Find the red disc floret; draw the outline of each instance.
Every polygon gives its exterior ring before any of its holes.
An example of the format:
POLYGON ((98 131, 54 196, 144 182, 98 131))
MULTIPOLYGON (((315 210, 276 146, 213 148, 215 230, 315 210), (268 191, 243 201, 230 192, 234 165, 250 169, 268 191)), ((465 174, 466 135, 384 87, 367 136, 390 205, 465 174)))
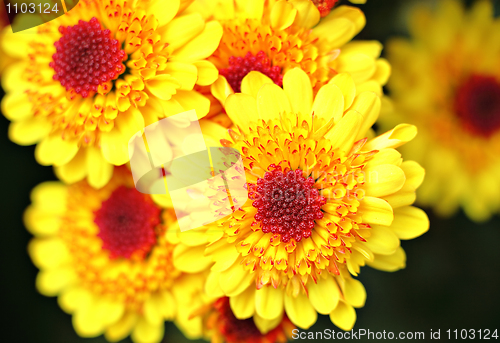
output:
POLYGON ((94 221, 98 227, 99 231, 98 236, 102 239, 103 243, 102 248, 110 252, 110 258, 116 258, 120 257, 129 258, 133 257, 144 258, 156 243, 156 238, 155 227, 160 224, 160 219, 161 211, 153 202, 149 196, 138 192, 135 188, 129 188, 121 186, 113 191, 109 198, 103 202, 100 209, 95 212, 95 217, 94 221))
POLYGON ((329 14, 331 10, 335 5, 338 1, 339 0, 311 0, 318 9, 322 18, 329 14))
POLYGON ((255 56, 249 51, 244 57, 235 57, 233 56, 229 57, 229 67, 219 70, 220 74, 225 77, 235 92, 241 92, 241 83, 244 77, 251 71, 257 71, 262 73, 269 77, 276 84, 281 87, 282 85, 283 77, 281 73, 281 68, 278 66, 271 66, 271 62, 267 56, 263 51, 259 51, 255 56))
POLYGON ((80 19, 77 25, 64 27, 60 26, 59 31, 63 36, 54 44, 56 48, 56 53, 52 55, 53 61, 49 64, 55 71, 53 79, 58 81, 68 90, 72 89, 78 94, 85 98, 98 90, 98 86, 116 78, 126 69, 122 62, 127 58, 126 53, 120 49, 120 43, 115 39, 111 39, 111 32, 108 28, 104 30, 96 17, 87 22, 80 19))
POLYGON ((466 130, 472 133, 480 135, 485 137, 489 137, 495 133, 500 131, 500 82, 494 76, 478 75, 472 75, 458 88, 455 98, 455 111, 466 130))
POLYGON ((315 180, 311 177, 306 179, 301 170, 290 171, 288 168, 282 171, 281 167, 271 164, 264 177, 257 180, 257 184, 251 187, 250 198, 254 200, 253 205, 258 210, 254 218, 257 222, 261 222, 262 231, 265 233, 271 232, 275 234, 279 234, 282 242, 286 243, 293 239, 298 243, 301 239, 310 237, 315 224, 315 220, 323 218, 323 213, 321 208, 326 202, 326 198, 319 195, 319 191, 314 186, 315 180))

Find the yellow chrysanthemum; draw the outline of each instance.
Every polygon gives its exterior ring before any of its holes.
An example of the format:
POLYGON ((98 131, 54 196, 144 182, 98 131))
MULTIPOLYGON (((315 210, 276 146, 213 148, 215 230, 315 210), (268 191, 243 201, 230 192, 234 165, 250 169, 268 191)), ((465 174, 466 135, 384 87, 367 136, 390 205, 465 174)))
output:
POLYGON ((166 231, 176 225, 175 214, 156 205, 149 196, 140 193, 134 188, 130 172, 124 167, 118 167, 108 184, 98 191, 83 181, 67 186, 57 182, 46 182, 36 187, 32 194, 32 204, 25 213, 25 225, 36 237, 29 243, 29 253, 34 263, 40 270, 36 282, 38 290, 46 296, 58 296, 58 302, 63 310, 73 315, 73 326, 81 337, 91 337, 103 334, 109 341, 119 341, 130 334, 133 341, 147 343, 160 342, 163 337, 164 321, 174 319, 177 311, 176 297, 183 298, 187 296, 183 287, 186 277, 190 280, 192 275, 183 275, 173 266, 172 257, 175 246, 166 240, 166 231))
POLYGON ((477 1, 468 13, 458 1, 442 1, 435 14, 425 7, 415 11, 411 25, 412 40, 394 39, 388 44, 388 56, 394 67, 394 75, 389 85, 395 108, 395 114, 383 117, 381 123, 388 126, 401 120, 416 124, 421 130, 418 139, 406 148, 405 152, 424 166, 429 176, 419 191, 419 200, 423 205, 433 206, 438 213, 449 216, 461 206, 471 219, 478 221, 487 220, 491 215, 500 211, 500 69, 500 19, 493 19, 493 9, 491 1, 477 1))
POLYGON ((93 187, 103 186, 110 178, 114 165, 122 165, 128 161, 127 141, 134 133, 160 118, 195 108, 200 118, 208 113, 210 101, 193 89, 195 85, 209 85, 216 80, 218 74, 212 63, 205 60, 218 46, 223 30, 218 22, 207 22, 198 14, 183 15, 182 11, 191 1, 170 0, 98 1, 82 0, 74 9, 57 19, 22 33, 5 33, 2 43, 6 52, 18 59, 18 63, 7 69, 2 82, 7 94, 2 103, 2 112, 13 122, 9 129, 9 137, 19 144, 28 145, 38 143, 35 153, 37 161, 44 165, 54 165, 58 176, 64 181, 70 183, 86 178, 93 187))
POLYGON ((349 73, 353 78, 359 91, 373 91, 381 95, 381 86, 385 84, 390 73, 390 67, 384 59, 379 58, 382 46, 378 41, 366 41, 348 42, 365 26, 365 18, 361 10, 353 7, 341 6, 333 9, 329 15, 320 21, 320 15, 314 3, 309 0, 277 1, 258 0, 254 1, 230 0, 207 1, 196 0, 187 10, 196 13, 202 13, 205 17, 218 19, 223 27, 223 34, 220 45, 209 59, 218 68, 220 75, 218 79, 210 88, 214 97, 223 103, 229 94, 239 92, 245 85, 241 83, 245 75, 252 71, 260 71, 281 87, 284 73, 295 67, 303 69, 310 79, 315 93, 335 75, 339 73, 349 73))
POLYGON ((347 331, 352 328, 356 318, 354 307, 363 307, 366 295, 363 285, 354 278, 365 264, 385 271, 395 271, 405 266, 405 255, 399 239, 412 239, 427 231, 429 225, 426 213, 411 205, 415 199, 415 190, 422 183, 424 171, 417 163, 410 161, 403 162, 400 153, 395 149, 414 138, 417 129, 404 123, 369 141, 370 128, 378 117, 381 100, 374 92, 357 93, 353 78, 347 74, 338 74, 314 96, 310 79, 305 71, 295 68, 285 74, 282 89, 258 72, 250 72, 243 81, 243 93, 230 95, 225 103, 225 110, 238 129, 228 131, 214 123, 202 127, 212 138, 227 136, 219 142, 241 151, 248 184, 249 198, 246 204, 224 220, 199 229, 178 233, 178 238, 185 246, 175 263, 180 270, 211 267, 206 286, 207 295, 230 298, 231 309, 239 320, 255 316, 267 321, 270 330, 285 314, 297 327, 308 328, 316 321, 317 313, 329 314, 334 324, 347 331))

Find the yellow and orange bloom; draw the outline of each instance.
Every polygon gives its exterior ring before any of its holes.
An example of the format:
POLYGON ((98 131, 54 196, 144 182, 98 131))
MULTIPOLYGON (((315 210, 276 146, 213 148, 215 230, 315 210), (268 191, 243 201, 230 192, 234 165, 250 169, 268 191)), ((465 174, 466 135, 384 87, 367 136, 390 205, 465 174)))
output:
POLYGON ((185 297, 184 288, 176 289, 177 284, 182 285, 185 277, 174 267, 172 259, 175 246, 167 241, 166 232, 176 225, 175 215, 172 210, 163 209, 154 203, 150 196, 139 193, 133 186, 132 177, 126 167, 117 167, 111 180, 100 190, 93 189, 85 180, 68 186, 58 182, 43 182, 32 191, 32 203, 25 213, 25 225, 34 235, 28 249, 33 262, 40 270, 35 283, 39 292, 47 296, 57 296, 60 307, 72 316, 74 329, 81 337, 92 337, 104 334, 109 341, 118 341, 130 335, 134 342, 154 343, 163 340, 164 320, 173 320, 177 314, 177 303, 174 296, 185 297))
POLYGON ((352 77, 347 72, 336 75, 314 95, 311 79, 305 71, 295 68, 284 74, 282 89, 265 75, 252 71, 243 79, 241 93, 230 95, 225 102, 225 110, 236 128, 229 131, 214 123, 201 127, 213 140, 222 138, 219 144, 240 150, 244 165, 250 199, 231 215, 211 225, 173 235, 185 246, 174 255, 175 267, 187 272, 195 268, 211 268, 205 286, 206 294, 215 297, 229 297, 231 309, 237 319, 253 318, 261 332, 269 332, 287 316, 293 324, 301 328, 308 328, 315 323, 318 314, 329 314, 333 323, 344 330, 350 330, 356 321, 355 309, 364 306, 366 293, 362 284, 354 278, 366 264, 381 270, 392 271, 404 268, 406 259, 399 240, 415 238, 427 231, 429 224, 426 214, 412 205, 415 200, 415 192, 423 180, 424 171, 416 162, 403 160, 396 148, 415 138, 416 127, 403 123, 374 139, 370 128, 377 119, 381 105, 380 97, 374 92, 358 92, 352 77))
POLYGON ((306 0, 250 1, 228 0, 209 1, 197 0, 186 11, 202 14, 209 19, 214 18, 220 21, 223 27, 223 35, 219 46, 209 59, 217 68, 220 74, 218 79, 211 87, 212 94, 222 105, 229 94, 240 92, 243 78, 251 71, 259 71, 271 79, 278 87, 282 85, 283 75, 290 69, 298 67, 306 72, 316 92, 334 76, 340 73, 350 73, 359 91, 373 91, 382 95, 381 87, 386 83, 390 73, 390 67, 384 59, 379 58, 382 46, 379 42, 373 41, 349 42, 365 25, 365 16, 358 8, 343 6, 334 8, 329 15, 322 19, 314 1, 306 0))
POLYGON ((145 126, 164 117, 195 108, 200 118, 209 112, 210 101, 194 89, 195 85, 208 86, 218 78, 217 69, 205 59, 215 51, 222 35, 221 25, 215 21, 207 22, 198 14, 183 15, 183 11, 191 1, 170 0, 100 1, 81 0, 75 8, 59 18, 19 34, 5 32, 2 41, 4 51, 19 61, 7 69, 2 80, 6 95, 2 102, 2 112, 12 123, 9 129, 9 137, 18 144, 27 145, 36 144, 35 157, 41 165, 55 165, 56 174, 67 184, 86 178, 92 187, 101 187, 110 180, 114 165, 122 165, 128 161, 127 143, 130 137, 145 126))
POLYGON ((411 122, 420 128, 420 135, 412 144, 405 147, 404 153, 421 163, 429 174, 426 181, 419 190, 419 200, 422 205, 432 206, 440 215, 449 216, 461 207, 472 221, 485 221, 500 210, 500 70, 498 62, 500 58, 500 19, 494 19, 493 4, 489 1, 477 1, 468 12, 459 1, 442 1, 435 12, 423 7, 416 11, 411 22, 411 39, 394 39, 388 43, 388 57, 394 68, 394 74, 388 85, 395 105, 394 113, 381 118, 381 124, 386 127, 400 121, 411 122))

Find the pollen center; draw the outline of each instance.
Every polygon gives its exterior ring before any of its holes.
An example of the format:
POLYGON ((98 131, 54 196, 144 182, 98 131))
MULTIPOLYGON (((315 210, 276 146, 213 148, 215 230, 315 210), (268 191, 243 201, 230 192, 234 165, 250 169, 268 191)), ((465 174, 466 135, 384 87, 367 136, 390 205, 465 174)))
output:
POLYGON ((250 198, 254 200, 253 205, 258 211, 254 218, 262 223, 262 232, 269 233, 280 234, 281 241, 286 243, 293 239, 298 242, 303 238, 307 238, 311 236, 315 224, 313 220, 323 218, 323 213, 320 208, 326 203, 326 199, 320 195, 317 189, 313 187, 315 180, 311 177, 306 179, 302 174, 302 170, 297 170, 293 171, 289 170, 282 171, 280 167, 273 164, 269 167, 273 169, 265 173, 264 178, 258 178, 256 187, 251 188, 250 198))
POLYGON ((262 73, 271 78, 274 83, 281 87, 283 78, 280 67, 276 66, 271 66, 271 63, 264 51, 260 51, 254 56, 250 51, 243 57, 230 56, 228 62, 230 67, 219 70, 220 74, 225 77, 235 92, 240 92, 242 79, 251 71, 257 71, 262 73))
POLYGON ((479 75, 473 75, 463 84, 459 88, 456 94, 455 105, 455 110, 459 118, 467 130, 473 133, 488 137, 500 130, 500 84, 495 77, 479 75))
POLYGON ((148 196, 140 193, 134 188, 129 188, 122 186, 115 190, 107 200, 103 202, 101 208, 95 212, 95 217, 94 221, 97 225, 99 229, 98 236, 102 239, 103 243, 102 248, 110 251, 110 258, 116 258, 120 257, 129 258, 144 258, 156 243, 155 227, 160 223, 160 209, 156 206, 148 196))
POLYGON ((53 79, 58 81, 68 90, 72 89, 77 93, 85 97, 98 90, 98 86, 103 84, 118 77, 125 69, 122 63, 126 58, 126 53, 121 49, 118 40, 111 38, 109 29, 103 30, 97 18, 94 17, 88 22, 80 20, 77 25, 64 27, 60 26, 59 31, 63 36, 55 43, 56 53, 52 55, 53 60, 49 65, 54 69, 55 73, 53 79))

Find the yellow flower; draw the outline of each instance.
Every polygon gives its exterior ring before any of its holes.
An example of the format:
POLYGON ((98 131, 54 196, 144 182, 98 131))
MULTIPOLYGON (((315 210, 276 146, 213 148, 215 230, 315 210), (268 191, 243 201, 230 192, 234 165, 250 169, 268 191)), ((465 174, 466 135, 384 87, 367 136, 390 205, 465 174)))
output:
POLYGON ((102 187, 110 178, 114 165, 122 165, 128 161, 127 141, 134 133, 160 118, 195 108, 200 118, 208 113, 210 101, 193 89, 195 85, 209 85, 217 79, 217 70, 205 58, 211 55, 219 43, 223 30, 218 22, 206 22, 199 14, 183 15, 182 11, 191 1, 167 0, 155 0, 117 1, 105 0, 101 1, 82 1, 68 13, 50 22, 18 34, 6 33, 2 41, 5 51, 20 61, 6 70, 3 82, 7 94, 2 103, 2 112, 13 122, 9 129, 9 137, 20 145, 38 144, 35 151, 36 160, 43 165, 54 165, 58 176, 68 184, 86 178, 93 187, 102 187))
POLYGON ((36 187, 31 194, 32 204, 25 213, 25 225, 35 236, 29 244, 29 253, 34 263, 40 270, 36 282, 37 289, 45 296, 58 296, 58 303, 64 311, 73 315, 73 327, 81 337, 92 337, 104 334, 109 341, 119 341, 130 334, 133 341, 147 343, 160 342, 163 337, 164 321, 174 319, 177 312, 177 305, 174 297, 186 297, 184 288, 178 288, 177 284, 182 285, 186 276, 174 267, 172 258, 175 245, 166 241, 166 231, 176 225, 175 214, 156 205, 149 196, 140 193, 134 188, 130 172, 124 167, 117 167, 110 182, 100 190, 96 190, 83 181, 67 186, 57 182, 46 182, 36 187))
POLYGON ((369 141, 370 128, 377 119, 381 104, 379 96, 372 92, 357 93, 352 77, 344 73, 337 75, 314 96, 310 79, 305 71, 296 68, 284 74, 282 89, 258 72, 250 72, 243 81, 242 93, 229 95, 224 107, 237 129, 228 131, 214 123, 204 126, 206 134, 213 138, 226 136, 220 143, 241 151, 249 190, 249 200, 231 215, 216 223, 199 229, 177 233, 179 241, 187 245, 181 259, 175 265, 185 272, 198 265, 209 266, 214 262, 206 283, 207 294, 217 297, 228 296, 235 316, 240 319, 258 317, 267 321, 270 330, 284 314, 299 328, 308 328, 316 321, 317 313, 329 314, 333 323, 342 329, 349 330, 353 327, 356 316, 354 308, 364 306, 366 293, 362 284, 354 278, 365 264, 386 271, 395 271, 405 266, 405 255, 399 239, 412 239, 427 231, 429 225, 426 213, 411 205, 415 199, 415 190, 422 183, 424 171, 416 162, 404 161, 396 149, 415 137, 415 126, 403 124, 369 141))
POLYGON ((275 1, 263 1, 220 0, 214 1, 196 0, 186 11, 197 13, 202 13, 205 17, 218 19, 223 27, 223 36, 218 48, 209 59, 218 68, 220 75, 218 79, 211 87, 212 95, 223 104, 227 96, 241 90, 243 77, 250 71, 259 71, 271 79, 276 84, 281 87, 284 73, 292 68, 299 67, 307 73, 315 92, 335 75, 339 73, 349 73, 353 78, 359 91, 373 91, 381 95, 381 86, 385 84, 390 73, 390 67, 384 59, 379 58, 382 46, 379 42, 373 41, 349 42, 365 26, 365 17, 361 10, 353 7, 341 6, 333 9, 329 15, 320 21, 320 14, 311 0, 275 1))
POLYGON ((440 215, 449 216, 462 207, 470 219, 477 221, 487 220, 491 215, 500 212, 500 70, 498 62, 500 58, 500 19, 493 19, 493 4, 488 1, 477 1, 469 12, 457 1, 442 1, 435 13, 424 7, 414 12, 411 28, 412 39, 393 39, 388 46, 388 56, 394 68, 394 74, 389 85, 395 108, 395 114, 382 117, 381 124, 388 127, 402 120, 415 124, 422 129, 416 141, 403 151, 423 165, 428 173, 428 178, 419 191, 419 200, 422 205, 432 206, 440 215))

